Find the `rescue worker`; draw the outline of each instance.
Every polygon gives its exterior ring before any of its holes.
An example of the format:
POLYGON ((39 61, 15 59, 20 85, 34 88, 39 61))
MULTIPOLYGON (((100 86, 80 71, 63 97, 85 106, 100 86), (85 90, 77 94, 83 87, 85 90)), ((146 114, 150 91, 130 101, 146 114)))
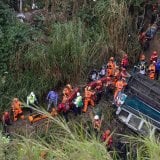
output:
POLYGON ((146 31, 146 37, 151 40, 152 39, 153 39, 157 30, 157 26, 156 23, 155 23, 151 25, 150 23, 146 31))
POLYGON ((79 113, 80 116, 83 105, 83 102, 82 97, 79 92, 77 92, 77 96, 74 101, 75 106, 74 107, 74 112, 76 117, 79 113))
POLYGON ((11 125, 11 121, 9 112, 4 112, 3 116, 2 117, 2 121, 3 131, 4 133, 8 133, 7 126, 10 125, 11 125))
POLYGON ((34 93, 35 92, 31 92, 27 97, 27 104, 29 107, 30 113, 32 113, 32 108, 30 107, 35 107, 35 105, 38 105, 38 101, 34 93))
POLYGON ((152 64, 153 61, 157 62, 158 56, 158 55, 157 51, 153 51, 153 53, 151 55, 150 60, 152 64))
POLYGON ((156 63, 154 60, 150 65, 148 69, 148 75, 150 79, 154 80, 156 75, 156 65, 155 67, 156 63))
POLYGON ((24 116, 22 110, 21 106, 22 108, 22 103, 17 99, 19 98, 14 98, 12 102, 11 106, 13 113, 13 121, 17 121, 19 115, 21 119, 24 119, 24 116))
POLYGON ((110 57, 109 62, 107 64, 107 76, 114 76, 115 69, 116 65, 114 61, 114 57, 110 57))
POLYGON ((108 99, 110 94, 112 93, 113 89, 113 85, 112 78, 111 77, 107 77, 105 85, 105 91, 106 99, 108 99))
POLYGON ((86 112, 89 104, 91 104, 91 105, 93 108, 95 104, 94 103, 93 97, 95 94, 95 92, 91 91, 91 87, 87 86, 85 89, 85 93, 84 104, 83 112, 86 112))
POLYGON ((102 136, 102 141, 106 143, 106 147, 107 146, 110 148, 113 142, 113 137, 112 139, 111 131, 109 129, 105 131, 102 136))
POLYGON ((100 101, 102 96, 103 86, 102 82, 99 80, 98 80, 96 84, 95 91, 96 89, 96 103, 98 103, 100 101))
MULTIPOLYGON (((124 104, 127 97, 127 95, 121 92, 119 92, 117 96, 114 100, 114 104, 119 108, 124 104)), ((117 112, 119 110, 118 108, 117 112)))
POLYGON ((97 106, 93 109, 93 113, 94 114, 90 113, 90 118, 91 116, 94 131, 95 131, 96 136, 97 138, 98 134, 100 131, 102 124, 102 120, 103 122, 104 117, 102 113, 102 111, 99 106, 97 106))
POLYGON ((120 71, 119 66, 116 66, 115 70, 114 79, 115 83, 120 79, 121 75, 120 71))
POLYGON ((99 72, 95 69, 93 69, 89 74, 88 80, 89 82, 97 80, 99 78, 98 73, 99 72))
POLYGON ((126 68, 126 70, 129 64, 128 55, 126 54, 124 54, 122 58, 121 65, 122 68, 126 68))
POLYGON ((47 111, 50 111, 52 107, 52 105, 55 107, 57 107, 58 99, 58 93, 52 90, 52 91, 49 92, 46 99, 47 99, 48 103, 47 111))
POLYGON ((96 133, 97 134, 100 130, 102 123, 102 121, 98 115, 95 115, 94 118, 93 123, 93 127, 96 133))
POLYGON ((146 74, 147 64, 147 62, 145 60, 145 56, 143 53, 140 57, 140 60, 137 67, 138 67, 139 71, 139 73, 143 74, 144 76, 146 74))
POLYGON ((116 100, 116 98, 118 95, 118 93, 122 91, 127 84, 125 78, 121 78, 123 79, 117 81, 116 83, 116 87, 115 85, 116 89, 114 95, 114 100, 116 100))
POLYGON ((73 90, 71 85, 69 84, 67 84, 63 90, 63 95, 66 95, 67 97, 71 95, 69 94, 71 94, 73 90))
POLYGON ((61 102, 63 103, 58 104, 58 110, 57 108, 58 113, 62 113, 67 123, 69 121, 68 116, 68 111, 69 111, 67 107, 65 106, 68 104, 61 102))
POLYGON ((56 109, 54 108, 52 108, 51 115, 53 117, 57 116, 58 114, 56 109))
POLYGON ((100 70, 99 74, 100 78, 104 77, 106 74, 106 67, 103 65, 100 70))
POLYGON ((126 68, 122 68, 120 75, 121 75, 122 79, 126 79, 130 77, 130 76, 126 70, 126 68))

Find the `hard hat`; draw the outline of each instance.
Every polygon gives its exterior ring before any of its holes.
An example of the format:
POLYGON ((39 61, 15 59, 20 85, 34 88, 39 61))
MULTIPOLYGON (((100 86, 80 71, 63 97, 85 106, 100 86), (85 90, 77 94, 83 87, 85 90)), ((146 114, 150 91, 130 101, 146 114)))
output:
POLYGON ((5 117, 6 116, 10 114, 8 112, 4 112, 5 117))
POLYGON ((97 116, 96 114, 94 117, 95 120, 98 120, 99 118, 98 114, 97 116))
POLYGON ((156 64, 156 61, 153 61, 153 64, 156 64))
POLYGON ((35 95, 34 92, 31 92, 30 95, 33 96, 35 95))
POLYGON ((128 57, 128 54, 124 54, 123 57, 126 58, 128 57))
POLYGON ((153 54, 156 55, 158 54, 157 51, 153 51, 153 54))
POLYGON ((72 86, 69 84, 66 85, 66 86, 71 89, 72 89, 72 86))
POLYGON ((109 61, 110 59, 110 61, 114 61, 114 57, 110 57, 109 61))
POLYGON ((77 96, 80 96, 80 92, 77 92, 77 96))
POLYGON ((109 129, 104 132, 106 133, 104 134, 109 135, 111 131, 109 129))
POLYGON ((88 90, 91 90, 91 88, 92 87, 88 86, 88 90))
POLYGON ((13 101, 18 101, 18 98, 14 98, 13 101))

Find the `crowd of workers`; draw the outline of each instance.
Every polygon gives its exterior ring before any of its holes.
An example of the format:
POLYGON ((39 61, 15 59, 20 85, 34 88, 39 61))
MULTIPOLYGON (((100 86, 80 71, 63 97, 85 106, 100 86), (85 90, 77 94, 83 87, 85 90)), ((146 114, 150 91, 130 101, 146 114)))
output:
MULTIPOLYGON (((68 121, 68 113, 71 109, 74 112, 75 116, 79 115, 83 112, 88 112, 88 106, 94 107, 101 99, 103 91, 107 97, 109 93, 114 92, 113 99, 113 103, 116 103, 117 98, 127 84, 127 80, 130 76, 127 71, 128 70, 129 62, 128 55, 124 54, 121 61, 120 65, 117 65, 116 61, 115 61, 114 57, 110 57, 107 65, 102 67, 98 73, 94 71, 88 76, 90 76, 88 84, 86 85, 82 94, 79 92, 79 88, 73 88, 69 83, 65 86, 62 92, 62 98, 61 103, 58 93, 52 90, 50 90, 46 98, 48 102, 47 111, 51 113, 54 112, 63 114, 64 118, 68 121)), ((151 55, 150 60, 148 66, 144 54, 140 54, 140 59, 138 65, 134 66, 134 71, 138 72, 149 77, 151 79, 158 79, 160 70, 160 65, 158 57, 158 54, 155 50, 151 55)), ((19 117, 23 120, 25 117, 23 111, 23 105, 18 98, 14 98, 11 104, 11 107, 13 115, 13 122, 17 121, 19 117)), ((34 107, 39 105, 36 95, 32 91, 27 97, 27 105, 31 114, 33 113, 34 107)), ((100 129, 103 119, 101 114, 95 113, 93 117, 93 127, 98 133, 100 129)), ((6 111, 3 115, 2 120, 5 132, 7 130, 6 126, 11 124, 11 118, 10 113, 6 111)), ((112 139, 110 135, 110 130, 107 130, 102 137, 105 142, 106 138, 104 137, 110 137, 108 142, 108 139, 106 144, 111 145, 112 139)), ((58 114, 53 114, 56 115, 58 114)))
MULTIPOLYGON (((54 116, 58 113, 62 113, 66 121, 68 121, 68 113, 71 109, 76 116, 87 112, 89 106, 95 107, 101 99, 103 93, 105 93, 106 98, 110 93, 113 93, 113 103, 119 106, 117 103, 117 99, 119 95, 127 85, 128 78, 130 77, 129 70, 129 61, 128 54, 123 54, 121 61, 119 65, 116 62, 114 57, 110 57, 107 63, 107 65, 103 65, 100 71, 94 70, 89 74, 89 80, 88 84, 84 87, 83 93, 80 93, 79 88, 73 88, 69 83, 65 86, 62 92, 62 101, 58 93, 53 90, 49 91, 46 98, 47 102, 48 102, 46 110, 54 116)), ((139 72, 139 73, 149 77, 152 80, 158 80, 160 72, 160 59, 158 59, 158 51, 153 51, 149 60, 146 60, 145 54, 140 55, 139 63, 134 66, 134 72, 139 72)), ((25 119, 23 111, 23 105, 18 98, 14 98, 11 104, 11 108, 13 115, 11 119, 10 112, 5 111, 2 117, 2 122, 4 131, 7 132, 7 126, 10 125, 18 120, 18 118, 25 119)), ((27 97, 27 105, 31 115, 35 107, 39 105, 36 95, 32 91, 27 97)), ((92 119, 93 123, 93 127, 97 134, 100 131, 103 119, 102 114, 97 112, 94 115, 92 119)), ((150 26, 150 30, 142 33, 139 40, 143 44, 148 34, 152 34, 148 36, 150 36, 152 39, 157 29, 154 25, 150 26)), ((103 133, 102 138, 103 142, 106 142, 106 146, 111 146, 112 142, 112 138, 111 131, 108 129, 103 133)), ((33 121, 33 117, 28 120, 32 119, 33 121)))

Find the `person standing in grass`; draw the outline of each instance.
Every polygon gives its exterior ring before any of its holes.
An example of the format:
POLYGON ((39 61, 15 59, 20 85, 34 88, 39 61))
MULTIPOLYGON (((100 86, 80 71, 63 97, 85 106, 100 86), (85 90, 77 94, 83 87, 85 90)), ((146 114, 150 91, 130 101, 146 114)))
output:
POLYGON ((112 134, 111 136, 111 131, 109 129, 105 131, 102 136, 102 140, 106 145, 107 147, 111 148, 113 141, 112 134))
POLYGON ((32 108, 30 107, 35 107, 35 105, 38 105, 38 102, 36 97, 34 93, 35 92, 31 92, 27 97, 27 104, 29 107, 30 113, 32 113, 32 108))
POLYGON ((79 113, 80 116, 83 105, 82 97, 79 92, 77 92, 77 96, 74 101, 75 106, 74 107, 74 111, 76 117, 79 113))
POLYGON ((3 116, 2 117, 2 122, 3 132, 6 133, 8 132, 7 127, 9 125, 11 125, 11 120, 9 112, 4 112, 3 116))
POLYGON ((47 99, 48 103, 47 111, 50 111, 52 107, 52 105, 55 107, 57 107, 58 97, 58 93, 52 90, 52 91, 49 92, 46 99, 47 99))

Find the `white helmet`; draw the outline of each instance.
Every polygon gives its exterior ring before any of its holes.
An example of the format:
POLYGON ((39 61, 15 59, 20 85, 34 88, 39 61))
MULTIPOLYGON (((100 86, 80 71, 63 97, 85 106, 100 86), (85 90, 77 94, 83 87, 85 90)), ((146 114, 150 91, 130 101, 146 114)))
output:
POLYGON ((77 96, 80 96, 80 92, 77 92, 77 96))
POLYGON ((98 114, 97 116, 96 114, 94 117, 95 120, 98 120, 99 118, 98 114))
POLYGON ((34 92, 31 92, 30 94, 31 96, 35 96, 34 92))

